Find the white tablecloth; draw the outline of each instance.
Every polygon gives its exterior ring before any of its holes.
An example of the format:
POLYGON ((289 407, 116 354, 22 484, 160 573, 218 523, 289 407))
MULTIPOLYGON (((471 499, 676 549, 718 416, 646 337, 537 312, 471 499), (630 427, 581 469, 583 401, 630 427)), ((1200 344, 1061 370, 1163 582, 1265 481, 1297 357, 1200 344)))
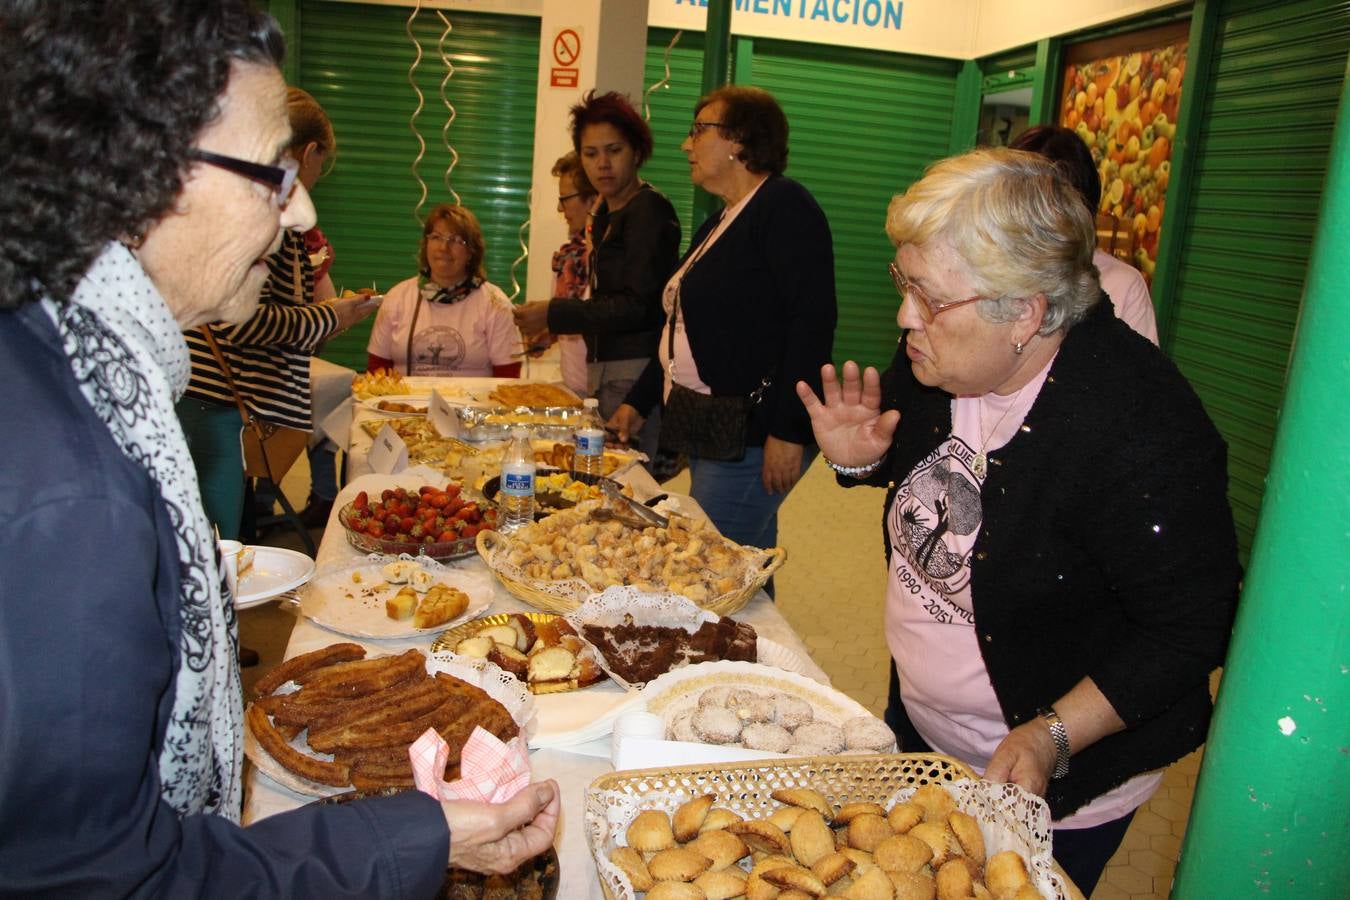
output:
MULTIPOLYGON (((562 790, 562 819, 555 845, 562 863, 559 898, 603 898, 602 892, 585 839, 582 820, 586 787, 598 776, 612 770, 606 749, 607 739, 585 748, 534 750, 530 755, 534 779, 556 779, 562 790), (602 757, 583 755, 586 751, 607 753, 602 757)), ((362 554, 347 543, 342 526, 336 522, 337 512, 361 490, 377 491, 400 482, 408 484, 407 476, 366 475, 353 481, 340 492, 316 558, 318 569, 358 559, 362 554)), ((810 652, 762 590, 735 618, 752 624, 761 636, 785 646, 804 657, 810 668, 808 675, 826 682, 825 674, 810 660, 810 652)), ((252 767, 245 783, 244 824, 311 802, 312 798, 290 791, 252 767)), ((302 617, 297 621, 286 651, 287 658, 351 638, 325 629, 302 617)), ((411 647, 429 649, 430 639, 414 640, 358 640, 376 654, 397 653, 411 647)), ((529 606, 515 598, 493 579, 494 597, 487 614, 530 610, 529 606)), ((631 478, 651 483, 635 484, 635 491, 649 495, 656 485, 642 467, 634 467, 631 478)), ((536 697, 536 702, 566 702, 567 694, 536 697)), ((459 564, 480 567, 486 572, 486 565, 476 557, 459 564)), ((682 497, 686 510, 692 501, 682 497)))

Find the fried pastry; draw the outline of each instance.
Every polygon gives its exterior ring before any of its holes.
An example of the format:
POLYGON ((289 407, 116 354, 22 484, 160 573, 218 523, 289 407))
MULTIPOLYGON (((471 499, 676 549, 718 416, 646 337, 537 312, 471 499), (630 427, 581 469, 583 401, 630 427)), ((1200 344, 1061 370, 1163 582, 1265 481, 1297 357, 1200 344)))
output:
POLYGON ((675 840, 670 820, 665 812, 657 810, 648 810, 639 814, 628 827, 626 834, 628 846, 645 853, 658 852, 675 846, 675 840))
POLYGON ((638 891, 647 891, 651 889, 655 882, 642 855, 632 847, 616 847, 610 854, 609 858, 612 863, 627 875, 633 888, 638 891))
POLYGON ((657 852, 648 862, 648 870, 656 881, 671 881, 690 882, 709 869, 711 860, 696 851, 682 847, 674 847, 657 852))

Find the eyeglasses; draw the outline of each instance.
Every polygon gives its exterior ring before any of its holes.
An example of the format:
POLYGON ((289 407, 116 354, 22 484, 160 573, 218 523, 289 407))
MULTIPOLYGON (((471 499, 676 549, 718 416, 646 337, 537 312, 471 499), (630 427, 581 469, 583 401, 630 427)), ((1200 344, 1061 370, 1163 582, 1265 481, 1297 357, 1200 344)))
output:
POLYGON ((433 241, 447 246, 458 245, 465 247, 469 246, 468 241, 461 236, 454 234, 445 235, 433 232, 426 235, 428 242, 433 241))
POLYGON ((580 191, 558 196, 558 200, 559 204, 577 197, 582 196, 580 191))
POLYGON ((905 276, 893 260, 887 266, 896 289, 902 299, 912 296, 917 300, 920 313, 926 322, 932 322, 939 313, 980 300, 991 299, 983 296, 974 296, 963 300, 951 301, 939 301, 931 297, 916 283, 905 276))
POLYGON ((687 135, 691 140, 695 140, 706 130, 713 127, 724 127, 724 123, 712 121, 700 121, 696 120, 692 123, 687 135))
POLYGON ((278 166, 266 165, 194 148, 190 153, 190 157, 199 161, 267 185, 272 188, 274 202, 278 208, 284 208, 289 201, 293 191, 299 169, 299 162, 292 157, 284 157, 278 166))

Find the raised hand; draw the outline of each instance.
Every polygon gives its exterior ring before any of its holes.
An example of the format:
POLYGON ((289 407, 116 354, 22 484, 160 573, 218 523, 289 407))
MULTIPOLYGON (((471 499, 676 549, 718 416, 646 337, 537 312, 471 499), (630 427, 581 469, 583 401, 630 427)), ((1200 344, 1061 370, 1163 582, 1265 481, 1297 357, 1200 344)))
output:
POLYGON ((805 382, 798 382, 796 390, 810 417, 817 444, 828 459, 837 464, 847 466, 867 465, 883 457, 887 452, 900 418, 899 411, 881 412, 880 377, 876 369, 869 367, 861 373, 855 361, 848 361, 843 366, 842 379, 838 378, 834 365, 828 364, 822 367, 823 400, 817 397, 805 382))

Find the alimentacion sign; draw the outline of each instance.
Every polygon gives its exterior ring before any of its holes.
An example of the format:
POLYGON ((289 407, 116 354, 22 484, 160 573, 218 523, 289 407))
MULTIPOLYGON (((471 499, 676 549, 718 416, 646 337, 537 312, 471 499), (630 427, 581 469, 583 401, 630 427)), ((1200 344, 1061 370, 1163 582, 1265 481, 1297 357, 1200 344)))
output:
MULTIPOLYGON (((897 30, 901 28, 904 0, 735 0, 733 10, 738 13, 778 18, 794 19, 809 22, 821 22, 897 30)), ((705 8, 708 0, 673 0, 675 7, 683 6, 705 8)))

